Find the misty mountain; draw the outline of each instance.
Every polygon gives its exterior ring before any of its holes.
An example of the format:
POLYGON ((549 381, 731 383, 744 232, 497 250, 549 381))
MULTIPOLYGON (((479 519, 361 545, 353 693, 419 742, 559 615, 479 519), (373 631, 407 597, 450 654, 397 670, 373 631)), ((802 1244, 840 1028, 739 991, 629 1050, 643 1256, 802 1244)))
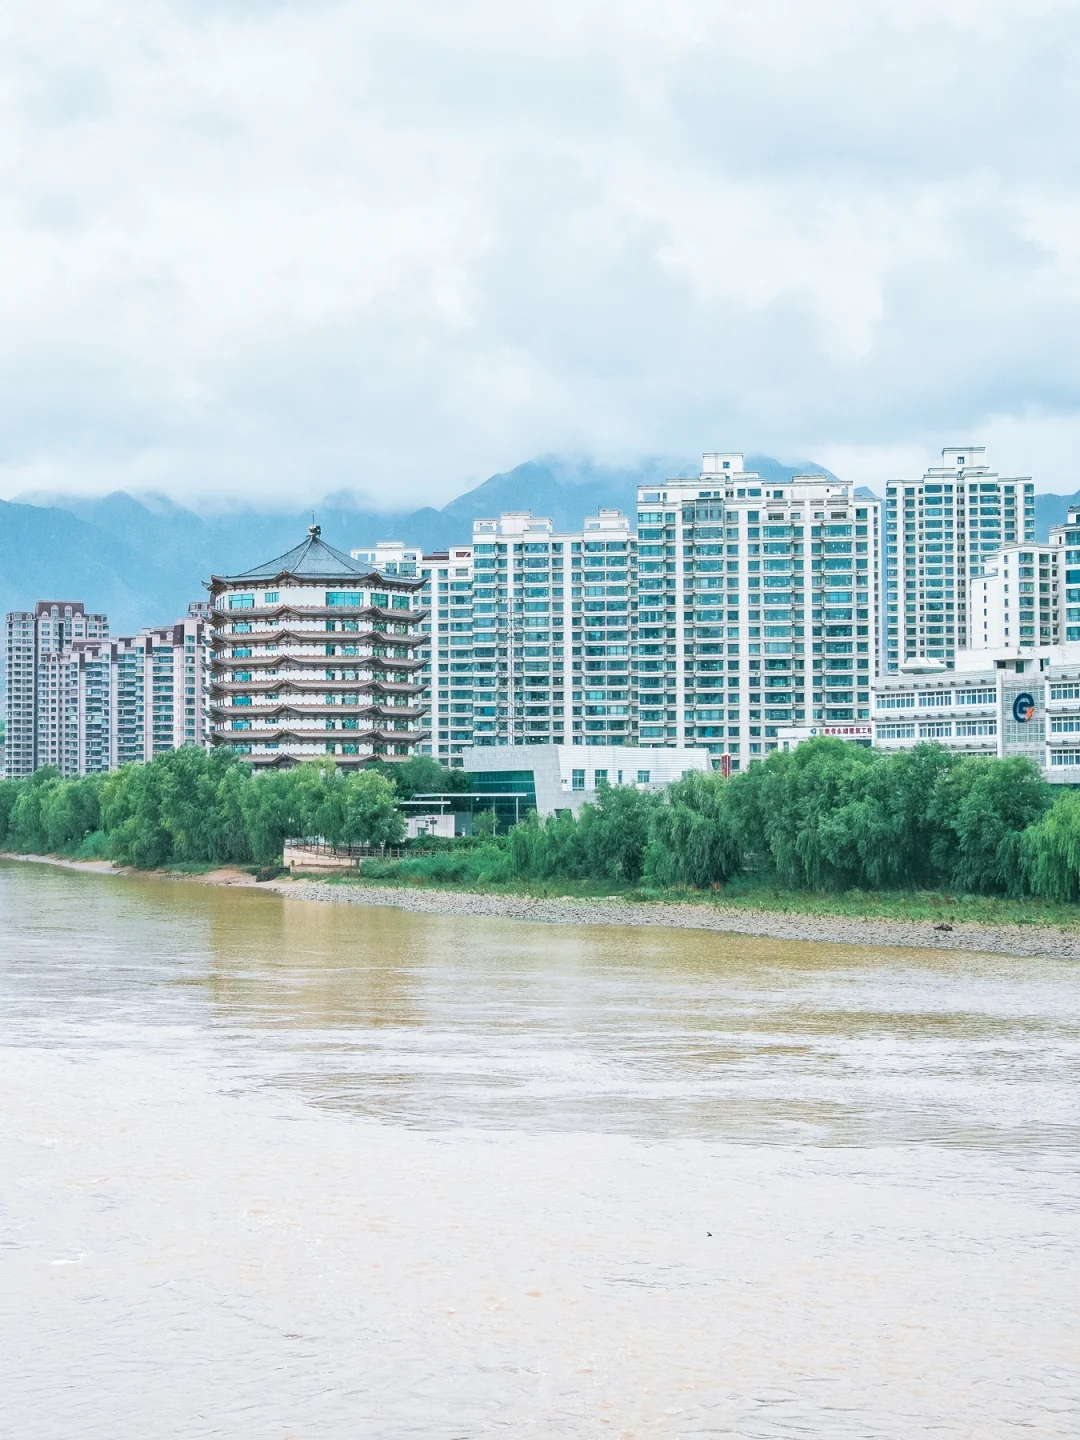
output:
MULTIPOLYGON (((120 491, 94 498, 31 494, 11 503, 0 502, 0 610, 30 608, 38 598, 82 599, 89 609, 107 612, 114 635, 184 615, 189 600, 204 598, 203 582, 213 573, 238 573, 296 545, 311 520, 311 511, 242 510, 209 516, 200 515, 160 495, 135 497, 120 491)), ((315 511, 327 540, 341 550, 394 538, 432 550, 470 539, 473 520, 520 509, 551 518, 559 529, 575 529, 600 507, 614 507, 635 514, 637 485, 697 474, 698 465, 659 457, 628 467, 612 467, 548 455, 493 476, 440 509, 376 511, 346 493, 327 496, 315 511)), ((747 456, 746 466, 776 484, 796 473, 822 470, 810 462, 786 467, 768 456, 747 456)))

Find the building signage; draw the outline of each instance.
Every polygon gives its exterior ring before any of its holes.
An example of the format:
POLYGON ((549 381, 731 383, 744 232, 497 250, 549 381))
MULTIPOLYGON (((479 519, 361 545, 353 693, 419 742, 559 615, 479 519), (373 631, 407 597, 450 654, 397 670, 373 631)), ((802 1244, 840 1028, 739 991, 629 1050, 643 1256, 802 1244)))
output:
POLYGON ((1012 714, 1015 721, 1019 723, 1026 723, 1034 717, 1035 711, 1035 697, 1029 692, 1022 692, 1014 697, 1012 708, 1012 714))

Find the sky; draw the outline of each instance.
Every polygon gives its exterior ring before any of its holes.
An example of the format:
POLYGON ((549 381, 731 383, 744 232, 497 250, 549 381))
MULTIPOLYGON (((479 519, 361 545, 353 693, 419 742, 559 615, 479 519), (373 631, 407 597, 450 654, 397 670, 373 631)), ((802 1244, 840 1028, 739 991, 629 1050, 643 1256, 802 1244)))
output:
POLYGON ((655 0, 379 0, 7 0, 0 24, 0 495, 156 490, 194 506, 309 499, 346 488, 378 505, 441 504, 487 476, 545 452, 623 464, 647 455, 739 450, 817 461, 858 484, 918 473, 945 445, 982 443, 1002 473, 1034 475, 1038 490, 1075 491, 1080 423, 1080 5, 1042 0, 655 0))

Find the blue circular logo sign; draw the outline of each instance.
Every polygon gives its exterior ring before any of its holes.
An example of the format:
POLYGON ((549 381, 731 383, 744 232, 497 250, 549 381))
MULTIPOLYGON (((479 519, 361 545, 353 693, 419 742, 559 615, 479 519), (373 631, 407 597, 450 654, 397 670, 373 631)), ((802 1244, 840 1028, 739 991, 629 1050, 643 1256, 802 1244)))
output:
POLYGON ((1020 723, 1026 723, 1033 718, 1035 711, 1035 700, 1033 695, 1027 692, 1023 692, 1015 697, 1012 706, 1012 712, 1014 720, 1020 723))

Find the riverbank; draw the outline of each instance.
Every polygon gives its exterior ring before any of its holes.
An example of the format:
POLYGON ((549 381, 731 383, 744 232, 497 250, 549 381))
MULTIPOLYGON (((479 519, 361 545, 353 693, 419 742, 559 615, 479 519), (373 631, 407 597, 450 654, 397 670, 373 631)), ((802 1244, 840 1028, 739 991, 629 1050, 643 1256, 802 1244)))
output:
POLYGON ((291 897, 310 901, 392 907, 417 913, 515 919, 546 924, 640 926, 702 930, 760 936, 784 940, 1071 958, 1080 958, 1080 933, 1035 924, 990 926, 961 922, 945 930, 934 929, 934 922, 774 911, 690 900, 630 899, 616 896, 558 897, 469 891, 449 888, 402 888, 370 882, 343 884, 305 878, 275 880, 259 886, 291 897))
MULTIPOLYGON (((713 931, 786 940, 1080 959, 1080 912, 1071 907, 1030 906, 1033 917, 1017 924, 937 919, 930 898, 859 896, 864 906, 907 903, 934 912, 920 918, 870 913, 837 913, 824 907, 854 905, 850 898, 765 892, 732 900, 643 896, 634 890, 624 895, 536 895, 524 893, 479 891, 447 885, 424 887, 387 884, 354 878, 327 880, 300 875, 259 882, 251 872, 234 867, 140 871, 101 861, 78 861, 55 856, 7 855, 0 858, 50 865, 91 873, 174 879, 191 883, 252 888, 303 901, 385 907, 422 914, 509 919, 556 925, 643 926, 713 931)), ((955 916, 955 908, 935 897, 941 910, 955 916)), ((1010 902, 984 902, 989 907, 1008 910, 1010 902)))

